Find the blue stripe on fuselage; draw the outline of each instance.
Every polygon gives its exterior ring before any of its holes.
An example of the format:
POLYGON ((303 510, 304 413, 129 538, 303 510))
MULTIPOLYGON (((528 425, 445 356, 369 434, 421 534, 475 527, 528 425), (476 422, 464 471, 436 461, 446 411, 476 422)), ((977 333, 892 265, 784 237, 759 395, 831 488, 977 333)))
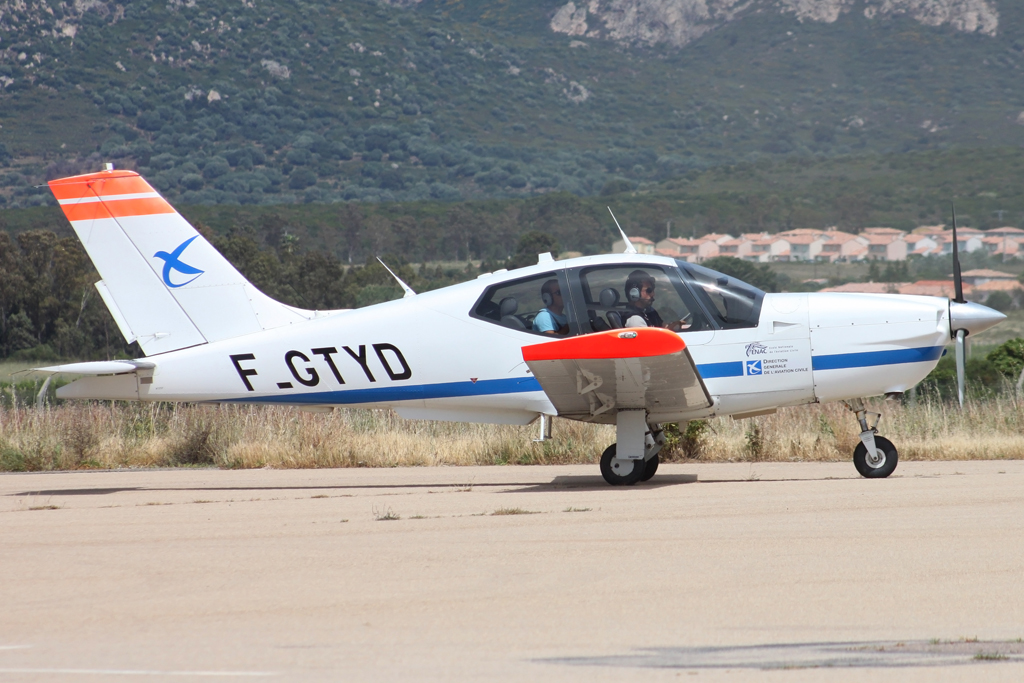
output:
MULTIPOLYGON (((944 346, 933 346, 908 349, 812 356, 812 369, 816 371, 823 370, 858 368, 930 361, 937 360, 942 354, 944 346)), ((743 365, 742 361, 702 364, 696 365, 702 379, 710 379, 743 376, 743 365)))
POLYGON ((944 347, 940 346, 914 348, 883 351, 852 353, 816 356, 812 356, 812 367, 814 371, 880 366, 930 361, 934 361, 941 357, 944 347))
POLYGON ((739 376, 743 375, 743 361, 732 361, 730 362, 722 362, 697 365, 698 371, 703 379, 710 379, 739 376))
MULTIPOLYGON (((257 396, 229 399, 224 402, 291 404, 353 404, 492 395, 543 391, 535 377, 514 378, 418 385, 399 385, 347 390, 257 396)), ((944 346, 935 346, 910 349, 812 356, 812 369, 816 371, 869 367, 937 360, 942 354, 944 346)), ((731 361, 696 365, 701 377, 707 379, 743 376, 743 361, 731 361)))
POLYGON ((225 400, 225 402, 290 404, 353 404, 491 395, 541 391, 540 383, 533 377, 514 378, 445 383, 422 385, 396 385, 359 389, 257 396, 225 400))

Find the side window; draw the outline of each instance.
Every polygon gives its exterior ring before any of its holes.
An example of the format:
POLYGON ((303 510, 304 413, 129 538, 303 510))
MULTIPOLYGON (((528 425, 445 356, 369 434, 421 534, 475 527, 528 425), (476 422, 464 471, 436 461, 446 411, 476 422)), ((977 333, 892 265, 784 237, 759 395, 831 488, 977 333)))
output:
POLYGON ((584 332, 594 332, 630 326, 657 326, 683 332, 710 329, 706 319, 676 274, 672 277, 659 267, 645 264, 589 268, 581 271, 580 280, 584 301, 580 307, 581 327, 584 332))
POLYGON ((754 327, 758 325, 762 302, 765 294, 762 290, 713 270, 689 263, 678 261, 680 269, 695 287, 696 293, 703 298, 707 307, 723 329, 734 329, 754 327))
POLYGON ((551 272, 529 278, 501 283, 488 288, 472 311, 471 316, 517 330, 556 337, 563 337, 578 333, 578 328, 572 318, 571 307, 568 302, 568 291, 564 284, 564 276, 559 273, 551 272))

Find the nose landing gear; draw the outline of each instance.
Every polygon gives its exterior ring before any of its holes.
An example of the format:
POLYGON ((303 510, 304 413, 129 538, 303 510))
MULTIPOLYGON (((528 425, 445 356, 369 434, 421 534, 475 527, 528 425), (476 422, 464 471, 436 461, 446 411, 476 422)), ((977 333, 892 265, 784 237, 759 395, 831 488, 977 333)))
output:
POLYGON ((854 412, 862 430, 860 434, 860 442, 854 451, 853 458, 856 469, 864 478, 885 478, 892 474, 898 463, 898 452, 892 442, 883 437, 877 436, 877 427, 881 414, 867 411, 861 398, 844 402, 847 408, 854 412), (867 415, 875 416, 873 422, 869 427, 867 415))

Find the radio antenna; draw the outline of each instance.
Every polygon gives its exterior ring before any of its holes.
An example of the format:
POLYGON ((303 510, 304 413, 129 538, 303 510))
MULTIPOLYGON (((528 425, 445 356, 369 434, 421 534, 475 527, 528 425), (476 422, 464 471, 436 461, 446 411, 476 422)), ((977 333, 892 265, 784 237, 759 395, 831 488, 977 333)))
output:
POLYGON ((636 254, 637 250, 632 244, 626 234, 622 229, 609 205, 608 210, 612 217, 626 245, 623 253, 632 254, 636 254))
POLYGON ((413 297, 417 293, 402 280, 386 265, 380 257, 376 258, 381 264, 397 282, 402 287, 405 292, 403 298, 413 297))

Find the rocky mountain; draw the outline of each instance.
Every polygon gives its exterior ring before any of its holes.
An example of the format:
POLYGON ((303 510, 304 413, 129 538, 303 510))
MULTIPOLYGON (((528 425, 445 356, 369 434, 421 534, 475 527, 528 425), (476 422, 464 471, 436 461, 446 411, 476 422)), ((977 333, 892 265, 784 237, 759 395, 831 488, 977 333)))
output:
POLYGON ((142 171, 172 200, 185 204, 451 200, 535 195, 563 191, 579 195, 645 187, 728 164, 1024 144, 1024 38, 1024 6, 1010 0, 526 0, 414 0, 325 2, 321 0, 0 0, 0 191, 0 202, 10 207, 51 202, 41 182, 58 175, 96 169, 103 160, 142 171))
POLYGON ((999 25, 999 13, 990 0, 824 0, 588 0, 578 5, 571 0, 557 9, 549 24, 552 31, 566 35, 608 39, 627 45, 655 46, 661 44, 679 48, 711 31, 752 14, 777 12, 793 14, 799 21, 834 23, 842 16, 858 10, 869 20, 884 20, 899 16, 906 16, 924 25, 934 27, 947 25, 957 31, 995 36, 999 25))

